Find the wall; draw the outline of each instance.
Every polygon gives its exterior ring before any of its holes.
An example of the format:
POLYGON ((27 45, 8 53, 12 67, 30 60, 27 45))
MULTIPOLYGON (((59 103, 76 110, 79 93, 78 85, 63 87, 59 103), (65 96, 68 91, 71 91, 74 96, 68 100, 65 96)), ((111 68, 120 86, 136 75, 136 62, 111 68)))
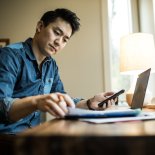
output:
POLYGON ((140 31, 143 32, 150 33, 154 34, 155 30, 154 32, 155 29, 154 28, 154 22, 153 18, 154 20, 153 9, 153 1, 151 0, 146 0, 148 1, 144 0, 139 0, 139 5, 140 17, 139 15, 140 19, 140 31))
MULTIPOLYGON (((10 38, 12 44, 13 42, 23 41, 29 37, 33 37, 35 30, 36 24, 40 18, 42 14, 48 10, 51 10, 59 7, 63 7, 71 9, 77 13, 81 20, 81 27, 80 31, 73 36, 68 44, 63 51, 62 51, 55 56, 60 70, 60 74, 66 90, 71 96, 75 97, 79 97, 88 98, 104 90, 104 68, 102 60, 103 60, 103 53, 102 49, 103 47, 102 43, 101 20, 101 0, 53 0, 28 0, 24 1, 18 0, 0 0, 0 38, 10 38)), ((50 119, 49 114, 47 119, 50 119)))
POLYGON ((77 13, 81 20, 81 30, 71 38, 71 40, 62 52, 58 54, 55 58, 56 58, 59 66, 61 76, 64 83, 66 89, 69 94, 73 96, 81 96, 86 98, 104 90, 103 81, 102 51, 101 40, 101 35, 100 4, 100 0, 66 0, 30 0, 25 1, 17 0, 9 1, 11 0, 1 0, 0 5, 0 38, 6 37, 11 39, 11 43, 24 40, 29 36, 33 37, 35 31, 35 27, 37 22, 45 11, 61 7, 69 8, 77 13))
MULTIPOLYGON (((139 0, 139 9, 140 25, 140 32, 149 33, 153 34, 154 36, 154 40, 155 38, 155 20, 154 22, 155 17, 153 9, 153 1, 155 0, 139 0)), ((155 97, 155 73, 154 73, 152 74, 151 74, 148 87, 152 93, 153 97, 155 97)))

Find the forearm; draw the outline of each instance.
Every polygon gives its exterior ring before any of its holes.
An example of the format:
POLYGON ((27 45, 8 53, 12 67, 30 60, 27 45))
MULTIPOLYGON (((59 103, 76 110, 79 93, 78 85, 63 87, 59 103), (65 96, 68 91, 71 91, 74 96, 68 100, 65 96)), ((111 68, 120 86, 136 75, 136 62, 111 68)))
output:
POLYGON ((75 107, 75 105, 71 98, 66 94, 56 93, 51 93, 53 94, 40 95, 28 97, 22 99, 18 99, 13 102, 10 109, 9 110, 9 119, 12 121, 17 121, 20 119, 25 117, 30 114, 36 110, 39 110, 44 112, 48 112, 52 115, 56 116, 57 117, 63 117, 67 112, 67 106, 71 107, 75 107))
POLYGON ((30 96, 32 97, 27 97, 20 99, 15 100, 12 105, 8 113, 8 114, 10 121, 14 121, 13 122, 20 120, 20 119, 25 117, 30 114, 36 110, 37 110, 36 102, 35 98, 37 98, 37 96, 30 96))

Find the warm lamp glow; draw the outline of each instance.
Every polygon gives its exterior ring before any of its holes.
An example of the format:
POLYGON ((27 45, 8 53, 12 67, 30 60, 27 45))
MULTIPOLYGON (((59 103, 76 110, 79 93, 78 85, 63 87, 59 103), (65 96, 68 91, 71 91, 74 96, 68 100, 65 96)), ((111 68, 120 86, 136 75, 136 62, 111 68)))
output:
POLYGON ((134 71, 138 71, 140 72, 145 70, 149 68, 154 69, 155 69, 155 51, 153 35, 152 34, 142 33, 135 33, 128 35, 121 38, 120 45, 120 71, 123 72, 130 73, 134 71))
MULTIPOLYGON (((130 34, 121 38, 120 43, 120 69, 121 73, 123 73, 135 76, 135 77, 132 84, 130 89, 129 90, 126 94, 126 99, 129 105, 131 104, 133 94, 137 77, 139 73, 150 68, 151 68, 152 71, 155 71, 155 49, 153 36, 152 34, 142 33, 132 33, 134 34, 130 34)), ((149 96, 146 94, 144 103, 145 101, 146 103, 146 98, 149 96)))

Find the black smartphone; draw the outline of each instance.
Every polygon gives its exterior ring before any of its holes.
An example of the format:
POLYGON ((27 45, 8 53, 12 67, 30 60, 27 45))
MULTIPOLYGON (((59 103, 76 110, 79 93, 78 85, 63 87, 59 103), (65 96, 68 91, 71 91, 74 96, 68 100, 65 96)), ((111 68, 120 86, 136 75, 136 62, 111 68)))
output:
POLYGON ((125 92, 125 90, 123 89, 114 94, 110 96, 103 101, 98 104, 99 108, 100 107, 104 106, 102 105, 106 103, 107 105, 108 100, 114 99, 120 95, 121 94, 125 92))

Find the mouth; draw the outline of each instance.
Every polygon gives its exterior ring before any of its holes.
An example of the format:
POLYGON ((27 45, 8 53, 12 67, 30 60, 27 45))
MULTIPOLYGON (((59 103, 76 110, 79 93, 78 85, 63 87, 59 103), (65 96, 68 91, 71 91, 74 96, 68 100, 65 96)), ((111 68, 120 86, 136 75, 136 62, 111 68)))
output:
POLYGON ((55 47, 50 44, 49 43, 50 49, 51 47, 52 52, 56 53, 57 51, 55 47))

